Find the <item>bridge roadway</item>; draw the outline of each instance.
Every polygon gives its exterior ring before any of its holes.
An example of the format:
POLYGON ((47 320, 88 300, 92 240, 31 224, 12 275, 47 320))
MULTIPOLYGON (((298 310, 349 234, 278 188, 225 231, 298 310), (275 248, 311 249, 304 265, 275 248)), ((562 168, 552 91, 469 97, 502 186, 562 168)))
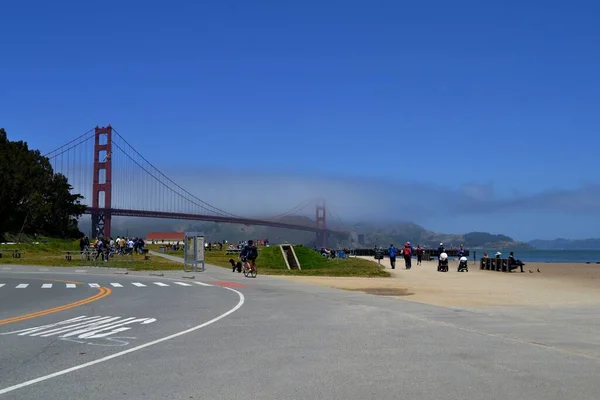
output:
MULTIPOLYGON (((177 219, 186 220, 205 221, 260 226, 265 226, 313 232, 323 232, 315 226, 300 225, 274 221, 246 218, 228 217, 211 215, 180 213, 152 211, 117 209, 111 209, 110 211, 103 209, 88 207, 84 213, 87 214, 109 213, 113 216, 124 216, 135 217, 154 218, 177 219)), ((349 232, 326 229, 325 232, 329 234, 349 235, 349 232)))
POLYGON ((600 364, 599 335, 592 310, 572 308, 552 311, 553 319, 538 318, 550 312, 530 309, 446 309, 403 300, 300 284, 275 277, 245 278, 240 274, 208 265, 207 272, 194 274, 196 279, 183 279, 180 271, 152 277, 147 271, 121 275, 106 269, 46 268, 3 266, 0 272, 0 399, 305 399, 471 399, 586 400, 600 398, 600 364))

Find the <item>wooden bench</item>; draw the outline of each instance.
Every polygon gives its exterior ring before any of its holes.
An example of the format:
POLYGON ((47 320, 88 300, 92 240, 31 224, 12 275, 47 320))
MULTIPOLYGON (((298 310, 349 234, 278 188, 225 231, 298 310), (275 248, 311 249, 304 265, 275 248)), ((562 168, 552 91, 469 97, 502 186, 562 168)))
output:
POLYGON ((81 262, 82 261, 91 261, 92 257, 95 255, 95 251, 89 250, 85 250, 80 253, 81 262))
POLYGON ((480 270, 487 270, 501 272, 510 272, 509 263, 509 259, 495 258, 480 258, 480 270))
POLYGON ((150 260, 150 258, 149 249, 143 249, 142 252, 143 256, 144 254, 144 259, 146 260, 150 260))
POLYGON ((239 249, 227 249, 226 254, 227 255, 237 255, 242 251, 239 249))

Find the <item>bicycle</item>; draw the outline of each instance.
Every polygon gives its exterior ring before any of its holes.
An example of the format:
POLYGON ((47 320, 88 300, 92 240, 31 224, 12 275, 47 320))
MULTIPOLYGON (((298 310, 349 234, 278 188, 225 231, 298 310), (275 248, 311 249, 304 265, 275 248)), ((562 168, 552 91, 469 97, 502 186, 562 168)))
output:
POLYGON ((252 278, 256 278, 257 274, 257 270, 256 266, 254 262, 248 260, 244 260, 243 263, 243 272, 245 277, 252 276, 252 278))

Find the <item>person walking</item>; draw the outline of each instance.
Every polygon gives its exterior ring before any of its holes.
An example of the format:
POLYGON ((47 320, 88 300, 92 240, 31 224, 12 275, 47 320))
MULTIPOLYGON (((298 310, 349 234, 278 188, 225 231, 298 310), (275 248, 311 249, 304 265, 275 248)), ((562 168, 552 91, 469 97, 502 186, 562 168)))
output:
POLYGON ((423 248, 419 244, 417 248, 416 250, 417 260, 417 265, 421 265, 422 264, 423 248))
POLYGON ((403 256, 405 261, 405 265, 406 269, 411 269, 411 263, 412 253, 411 248, 409 243, 407 242, 404 247, 403 252, 403 256))
POLYGON ((389 250, 388 248, 388 253, 390 261, 391 268, 394 269, 395 269, 396 260, 396 256, 398 252, 398 250, 393 246, 395 245, 391 244, 389 250))

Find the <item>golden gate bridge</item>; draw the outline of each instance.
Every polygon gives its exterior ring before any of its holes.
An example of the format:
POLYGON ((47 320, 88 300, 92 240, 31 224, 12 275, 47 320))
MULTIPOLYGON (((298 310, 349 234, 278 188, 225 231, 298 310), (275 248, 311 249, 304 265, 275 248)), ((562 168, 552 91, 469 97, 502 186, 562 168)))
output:
POLYGON ((156 218, 203 221, 273 227, 315 232, 318 246, 327 247, 327 237, 331 234, 348 235, 348 232, 329 229, 327 223, 328 210, 323 199, 305 201, 286 212, 269 218, 248 218, 230 213, 208 203, 194 195, 167 176, 144 157, 120 134, 111 125, 104 127, 96 127, 45 155, 49 158, 55 172, 65 175, 73 188, 72 192, 83 195, 82 204, 86 205, 85 213, 91 215, 92 231, 99 237, 111 237, 111 221, 113 216, 156 218), (308 207, 311 203, 315 205, 315 224, 297 224, 284 221, 286 217, 295 215, 308 207))

